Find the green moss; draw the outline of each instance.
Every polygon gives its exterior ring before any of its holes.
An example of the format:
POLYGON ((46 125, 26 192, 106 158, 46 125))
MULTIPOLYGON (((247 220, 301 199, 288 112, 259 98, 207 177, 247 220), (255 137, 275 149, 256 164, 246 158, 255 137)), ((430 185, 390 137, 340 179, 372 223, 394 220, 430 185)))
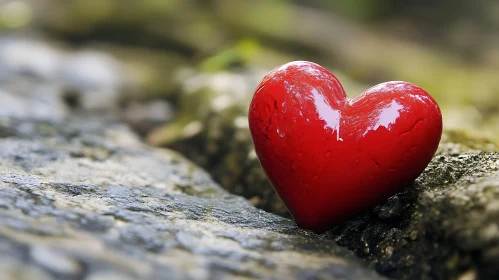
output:
POLYGON ((203 208, 202 213, 205 215, 207 215, 211 213, 213 209, 213 207, 211 206, 207 206, 203 208))
POLYGON ((461 144, 468 148, 476 150, 491 151, 497 151, 497 147, 496 142, 486 137, 481 136, 466 130, 446 130, 443 137, 446 142, 456 143, 461 144))

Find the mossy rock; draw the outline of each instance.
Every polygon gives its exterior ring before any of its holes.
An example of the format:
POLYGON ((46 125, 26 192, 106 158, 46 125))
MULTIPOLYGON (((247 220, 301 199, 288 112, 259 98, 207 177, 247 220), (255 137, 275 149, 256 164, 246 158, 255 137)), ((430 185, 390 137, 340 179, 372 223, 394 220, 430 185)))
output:
POLYGON ((371 261, 379 273, 397 279, 460 279, 466 276, 475 279, 495 279, 499 276, 498 263, 499 241, 499 179, 499 153, 474 150, 461 144, 453 143, 442 143, 437 154, 423 173, 414 183, 375 208, 360 214, 325 234, 343 246, 350 248, 359 256, 371 261))

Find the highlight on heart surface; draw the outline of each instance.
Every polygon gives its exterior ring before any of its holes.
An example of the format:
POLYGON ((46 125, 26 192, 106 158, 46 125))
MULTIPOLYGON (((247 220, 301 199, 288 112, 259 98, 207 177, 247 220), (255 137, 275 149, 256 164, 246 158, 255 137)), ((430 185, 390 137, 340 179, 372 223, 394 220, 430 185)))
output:
POLYGON ((257 156, 271 184, 295 219, 299 226, 319 232, 326 230, 359 212, 373 206, 402 189, 418 177, 428 164, 435 153, 442 134, 442 118, 439 107, 433 98, 423 89, 406 82, 397 81, 380 84, 371 88, 356 98, 348 98, 341 84, 335 76, 314 62, 296 61, 278 67, 266 75, 257 87, 249 108, 249 125, 257 156))

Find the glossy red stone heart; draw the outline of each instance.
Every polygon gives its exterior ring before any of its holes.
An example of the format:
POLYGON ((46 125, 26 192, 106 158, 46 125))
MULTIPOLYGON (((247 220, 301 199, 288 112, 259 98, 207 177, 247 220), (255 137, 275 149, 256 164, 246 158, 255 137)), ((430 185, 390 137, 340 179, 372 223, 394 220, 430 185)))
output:
POLYGON ((421 174, 436 151, 442 132, 442 119, 439 107, 432 97, 424 90, 407 82, 388 82, 372 87, 359 97, 351 99, 347 97, 342 86, 335 76, 320 66, 310 62, 299 61, 289 63, 275 69, 265 76, 257 88, 249 109, 249 125, 257 155, 272 185, 295 219, 300 227, 319 232, 326 230, 350 216, 375 205, 409 184, 421 174))

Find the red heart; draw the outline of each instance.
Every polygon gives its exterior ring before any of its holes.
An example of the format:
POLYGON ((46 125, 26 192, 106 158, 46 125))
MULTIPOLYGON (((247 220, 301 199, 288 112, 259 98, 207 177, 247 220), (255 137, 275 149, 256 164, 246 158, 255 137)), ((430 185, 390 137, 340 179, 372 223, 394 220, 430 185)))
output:
POLYGON ((249 125, 258 158, 275 190, 294 217, 300 227, 319 232, 324 231, 352 215, 375 205, 401 189, 417 178, 429 163, 436 150, 442 134, 442 119, 440 109, 432 97, 425 90, 406 82, 387 82, 371 88, 359 97, 351 99, 347 97, 342 86, 335 76, 320 66, 311 62, 297 61, 278 67, 265 76, 257 88, 249 108, 249 125))

